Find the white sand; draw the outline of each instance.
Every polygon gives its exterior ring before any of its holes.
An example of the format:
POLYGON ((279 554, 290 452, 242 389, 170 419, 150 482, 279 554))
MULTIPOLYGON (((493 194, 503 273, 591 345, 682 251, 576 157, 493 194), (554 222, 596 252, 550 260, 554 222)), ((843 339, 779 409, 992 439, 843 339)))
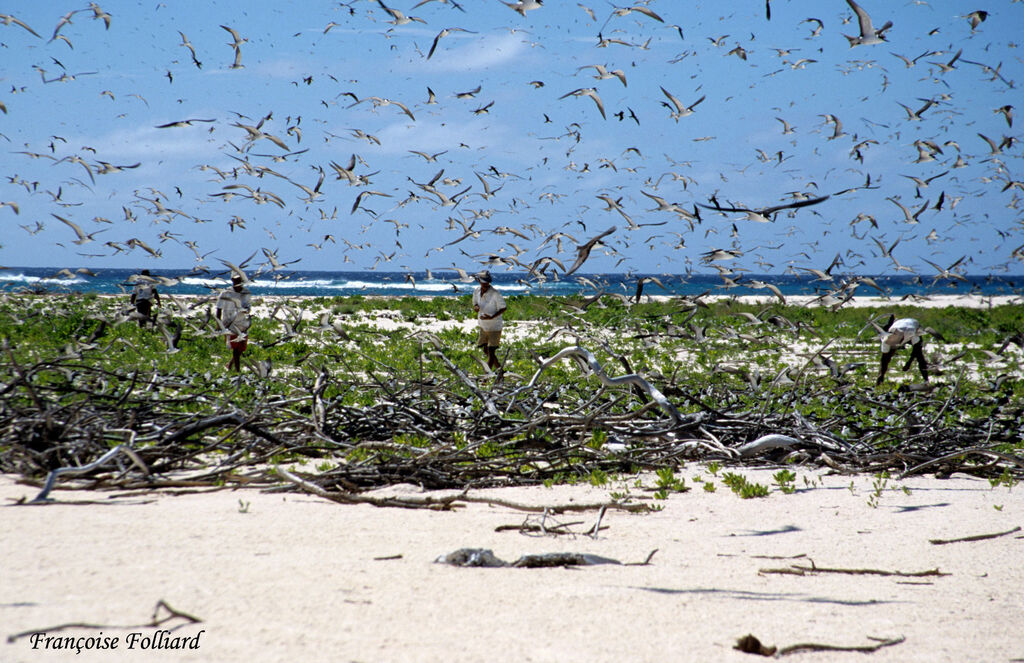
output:
MULTIPOLYGON (((449 512, 339 505, 308 495, 229 491, 175 496, 164 494, 122 496, 57 489, 57 505, 8 507, 12 500, 38 491, 0 476, 0 558, 0 619, 4 636, 71 622, 119 625, 146 624, 158 599, 204 620, 171 634, 192 636, 203 630, 198 651, 126 651, 128 633, 152 634, 155 628, 102 628, 104 636, 120 635, 122 648, 114 651, 33 651, 29 638, 0 643, 0 660, 7 661, 493 661, 759 661, 732 648, 738 638, 751 632, 766 644, 784 646, 802 642, 855 646, 871 644, 870 637, 907 639, 873 654, 828 652, 796 654, 793 661, 1005 661, 1024 656, 1020 627, 1024 616, 1024 531, 983 541, 933 545, 928 539, 1003 532, 1024 522, 1023 492, 958 475, 946 481, 920 477, 890 483, 872 508, 873 478, 830 476, 798 469, 797 494, 742 501, 717 480, 718 492, 706 493, 692 478, 707 471, 693 464, 680 472, 695 489, 669 497, 661 512, 639 515, 608 511, 600 537, 530 536, 494 528, 524 522, 524 512, 480 504, 449 512), (435 558, 461 547, 486 547, 506 561, 527 553, 576 551, 637 563, 657 548, 650 566, 592 566, 572 569, 456 568, 433 563, 435 558), (758 573, 812 560, 819 567, 915 572, 937 569, 949 576, 933 577, 822 574, 802 576, 758 573), (819 485, 805 489, 804 477, 819 485)), ((477 492, 535 504, 608 500, 610 487, 515 488, 477 492)), ((559 522, 583 521, 578 532, 594 525, 596 512, 553 516, 559 522)), ((771 485, 770 471, 737 470, 752 480, 771 485)), ((98 632, 76 627, 49 635, 91 636, 98 632)))

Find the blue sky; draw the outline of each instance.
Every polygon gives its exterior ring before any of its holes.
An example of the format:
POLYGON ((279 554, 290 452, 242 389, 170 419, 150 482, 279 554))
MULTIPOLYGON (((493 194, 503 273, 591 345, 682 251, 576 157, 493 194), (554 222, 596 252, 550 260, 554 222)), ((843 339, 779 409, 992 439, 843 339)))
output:
POLYGON ((956 272, 1024 273, 1020 120, 1010 125, 1023 76, 1018 27, 1024 24, 1024 3, 999 3, 974 27, 962 2, 862 2, 877 28, 891 21, 883 43, 850 47, 845 35, 859 34, 857 19, 847 2, 772 1, 769 21, 763 3, 697 3, 662 0, 639 5, 549 0, 522 15, 499 0, 390 2, 386 6, 422 20, 397 25, 376 0, 344 2, 206 3, 104 2, 98 12, 84 4, 20 3, 4 11, 36 32, 0 18, 0 149, 5 152, 0 190, 0 266, 224 269, 220 260, 268 265, 267 252, 299 269, 407 271, 451 267, 520 270, 549 257, 570 268, 578 245, 614 226, 580 272, 713 273, 716 265, 763 274, 833 266, 832 273, 889 274, 914 272, 929 278, 958 262, 956 272), (699 207, 700 221, 688 217, 698 204, 760 209, 828 195, 819 205, 777 211, 768 224, 699 207), (702 100, 675 120, 664 89, 687 107, 702 100), (704 261, 716 248, 736 252, 732 261, 704 261), (92 240, 83 242, 61 218, 76 225, 92 240), (601 79, 594 64, 623 74, 601 79), (651 195, 686 211, 663 210, 651 195), (351 183, 343 171, 354 157, 351 183), (181 35, 195 48, 197 67, 181 35))

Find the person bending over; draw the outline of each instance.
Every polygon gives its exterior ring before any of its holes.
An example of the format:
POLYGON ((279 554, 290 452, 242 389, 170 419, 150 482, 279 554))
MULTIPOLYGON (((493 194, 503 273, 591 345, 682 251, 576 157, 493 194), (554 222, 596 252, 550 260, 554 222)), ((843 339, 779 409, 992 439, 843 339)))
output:
POLYGON ((924 340, 921 334, 924 330, 916 319, 908 318, 894 320, 894 316, 890 316, 890 322, 884 329, 881 341, 881 355, 879 373, 875 385, 880 385, 883 381, 890 363, 898 348, 910 344, 911 351, 903 370, 909 370, 912 364, 916 360, 920 372, 925 382, 929 379, 928 367, 923 351, 924 340))

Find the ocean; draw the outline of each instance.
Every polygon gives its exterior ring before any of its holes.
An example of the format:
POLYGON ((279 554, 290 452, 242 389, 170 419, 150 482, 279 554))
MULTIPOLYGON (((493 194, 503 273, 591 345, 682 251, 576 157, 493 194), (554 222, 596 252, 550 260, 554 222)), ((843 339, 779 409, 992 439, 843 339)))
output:
MULTIPOLYGON (((525 273, 492 271, 494 286, 506 295, 538 295, 543 296, 592 295, 602 291, 633 296, 640 278, 653 277, 658 282, 646 281, 643 293, 649 295, 771 295, 759 282, 774 285, 785 295, 821 295, 854 277, 850 275, 835 275, 832 282, 823 281, 812 275, 781 275, 747 274, 732 278, 736 285, 728 285, 718 274, 574 274, 568 277, 550 278, 541 282, 525 273)), ((339 296, 398 296, 419 297, 460 296, 472 293, 474 282, 462 282, 455 271, 409 272, 281 270, 251 274, 250 291, 255 295, 334 297, 339 296)), ((98 269, 14 268, 0 270, 0 293, 30 292, 59 294, 73 293, 126 294, 132 290, 130 279, 138 271, 127 269, 98 269)), ((870 278, 891 297, 944 295, 1019 296, 1024 292, 1024 275, 966 275, 963 280, 935 280, 931 278, 905 275, 875 275, 870 278)), ((214 273, 151 269, 152 276, 172 280, 159 288, 161 292, 186 295, 204 295, 225 287, 230 277, 225 270, 214 273)), ((862 283, 857 290, 858 295, 878 296, 883 293, 862 283)))

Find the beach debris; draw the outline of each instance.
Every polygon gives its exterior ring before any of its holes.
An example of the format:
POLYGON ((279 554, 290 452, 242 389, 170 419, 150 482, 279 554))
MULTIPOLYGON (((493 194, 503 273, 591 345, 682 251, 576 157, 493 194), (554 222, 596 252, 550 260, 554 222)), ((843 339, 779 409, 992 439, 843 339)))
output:
POLYGON ((70 629, 119 629, 158 628, 175 619, 183 619, 183 623, 176 625, 175 630, 187 624, 193 624, 202 623, 202 619, 188 613, 175 609, 161 598, 155 605, 150 621, 142 624, 122 625, 98 624, 83 622, 66 623, 42 628, 34 628, 7 636, 7 642, 12 643, 24 637, 30 637, 39 633, 52 633, 70 629))
POLYGON ((534 554, 527 554, 510 563, 495 556, 492 550, 479 548, 462 548, 437 558, 434 562, 464 567, 502 567, 525 568, 541 568, 609 564, 622 565, 620 561, 594 554, 565 552, 534 554))
POLYGON ((914 572, 892 571, 868 568, 853 568, 819 567, 813 560, 809 560, 811 565, 793 564, 787 567, 775 568, 765 568, 759 569, 758 574, 777 574, 802 576, 820 574, 868 575, 902 577, 937 577, 948 576, 952 574, 942 572, 937 568, 914 572))
POLYGON ((1021 531, 1021 527, 1017 526, 1009 530, 995 533, 974 535, 949 539, 929 539, 930 544, 940 545, 963 542, 972 542, 997 538, 1021 531))
MULTIPOLYGON (((165 339, 134 340, 121 334, 116 302, 78 302, 19 295, 4 299, 14 329, 46 331, 55 317, 81 320, 50 348, 0 341, 0 469, 40 488, 39 503, 56 490, 202 490, 240 488, 306 492, 342 504, 452 511, 476 503, 549 516, 576 511, 646 513, 654 504, 628 492, 612 499, 550 504, 518 502, 475 491, 490 487, 530 486, 593 473, 596 478, 676 468, 686 459, 755 467, 786 460, 845 473, 885 471, 900 479, 929 472, 944 477, 958 472, 1011 485, 1024 479, 1024 459, 1007 448, 1007 441, 1019 439, 1024 408, 1007 390, 984 390, 969 371, 925 394, 865 388, 805 361, 798 378, 785 386, 717 374, 658 373, 674 363, 613 348, 582 318, 572 323, 579 342, 557 351, 540 338, 528 348, 540 366, 528 380, 510 371, 501 381, 463 366, 458 347, 424 335, 392 338, 397 358, 403 343, 411 343, 420 361, 401 363, 371 349, 383 333, 350 325, 344 340, 314 324, 302 324, 298 307, 287 316, 295 337, 267 350, 276 368, 262 377, 246 372, 238 380, 196 371, 187 349, 211 331, 203 306, 179 307, 167 324, 183 330, 181 352, 168 356, 165 339), (588 342, 625 368, 626 375, 610 378, 588 342), (291 342, 309 345, 291 364, 275 354, 291 342), (590 379, 555 367, 561 359, 573 359, 590 379), (415 485, 421 493, 377 492, 397 484, 415 485), (136 361, 148 353, 166 362, 136 361)), ((710 326, 703 344, 674 326, 659 333, 673 343, 721 346, 749 331, 745 322, 733 330, 728 315, 710 326)), ((733 362, 753 374, 757 367, 740 353, 733 362)), ((645 349, 660 342, 656 335, 636 336, 645 349)), ((267 320, 271 340, 283 321, 267 320)), ((628 324, 639 327, 647 322, 634 316, 628 324)), ((601 515, 589 536, 601 529, 601 515)))
POLYGON ((747 458, 759 455, 768 451, 779 448, 788 448, 801 443, 797 439, 787 435, 777 434, 769 434, 760 437, 735 449, 737 455, 741 458, 747 458))
POLYGON ((739 637, 734 649, 747 653, 768 657, 779 657, 800 652, 813 651, 842 651, 872 653, 886 647, 897 645, 905 641, 905 637, 901 636, 896 638, 880 638, 868 636, 875 644, 854 646, 849 646, 814 643, 799 643, 783 647, 769 646, 764 645, 757 637, 751 634, 739 637))
POLYGON ((77 475, 89 472, 102 466, 111 460, 117 458, 119 467, 123 473, 123 467, 118 456, 122 454, 128 456, 134 465, 140 468, 146 476, 150 476, 150 472, 146 465, 135 451, 129 446, 123 444, 115 447, 91 463, 76 467, 63 467, 52 470, 48 475, 41 492, 28 504, 39 504, 53 501, 48 496, 58 477, 65 474, 70 475, 77 475))
POLYGON ((504 567, 509 565, 509 563, 496 557, 490 549, 470 548, 463 548, 441 556, 435 559, 435 563, 440 563, 464 567, 504 567))

